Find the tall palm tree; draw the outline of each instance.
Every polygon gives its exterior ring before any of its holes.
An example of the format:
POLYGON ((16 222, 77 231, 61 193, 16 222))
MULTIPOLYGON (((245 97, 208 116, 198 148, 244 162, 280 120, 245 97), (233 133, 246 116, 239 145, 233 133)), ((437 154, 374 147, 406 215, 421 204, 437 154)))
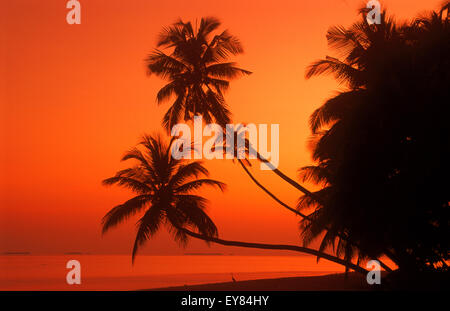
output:
POLYGON ((132 190, 138 194, 131 199, 111 209, 104 217, 102 221, 104 233, 138 213, 143 213, 137 224, 137 233, 132 253, 133 262, 139 248, 160 229, 161 225, 166 225, 176 240, 182 245, 187 242, 187 235, 181 228, 191 228, 208 237, 217 237, 218 231, 214 223, 204 211, 207 201, 204 197, 191 193, 204 186, 214 186, 223 191, 226 187, 223 183, 212 179, 199 177, 208 175, 208 170, 199 162, 193 162, 187 163, 180 160, 175 160, 171 155, 171 143, 167 144, 158 136, 144 135, 139 145, 142 148, 134 147, 123 156, 122 161, 132 159, 137 160, 138 164, 132 167, 117 172, 115 176, 104 180, 103 184, 108 186, 115 184, 132 190))
POLYGON ((164 127, 169 130, 183 118, 185 121, 190 120, 196 115, 201 115, 207 124, 214 122, 224 127, 230 122, 231 114, 225 102, 223 94, 229 87, 229 81, 240 76, 250 74, 252 72, 236 67, 236 63, 229 61, 229 57, 243 52, 243 48, 238 39, 226 30, 213 36, 213 32, 220 26, 219 20, 213 17, 203 17, 199 25, 195 25, 195 29, 191 22, 184 22, 180 20, 168 27, 164 28, 159 37, 156 48, 148 57, 146 61, 149 74, 154 74, 170 81, 157 94, 158 105, 175 96, 175 100, 163 118, 164 127), (167 49, 166 53, 158 48, 167 49))
POLYGON ((355 254, 360 256, 385 254, 403 269, 421 269, 435 265, 440 260, 445 267, 445 260, 448 256, 448 244, 444 238, 448 233, 448 215, 442 208, 448 205, 448 192, 444 183, 436 185, 432 181, 438 179, 444 180, 448 169, 448 160, 449 148, 443 141, 448 140, 447 106, 449 75, 449 20, 442 15, 444 10, 448 11, 448 4, 439 12, 417 20, 412 23, 399 26, 383 12, 381 25, 368 25, 364 19, 348 28, 340 27, 331 27, 327 36, 329 44, 341 53, 341 59, 330 57, 315 62, 307 69, 306 78, 321 74, 333 74, 338 81, 347 84, 347 89, 327 101, 312 114, 310 124, 313 136, 312 143, 313 157, 319 164, 301 169, 304 180, 311 180, 324 186, 316 195, 321 198, 321 205, 304 195, 300 200, 298 208, 314 208, 313 222, 302 222, 304 245, 323 234, 324 225, 331 229, 322 238, 321 250, 338 242, 337 254, 349 259, 355 254), (338 234, 343 234, 357 241, 359 248, 355 249, 352 244, 339 238, 338 234), (375 193, 379 194, 376 199, 366 200, 375 193), (429 179, 432 184, 423 183, 429 179))
MULTIPOLYGON (((214 121, 223 127, 230 122, 230 113, 224 100, 223 93, 229 86, 229 80, 238 76, 250 74, 251 72, 238 68, 235 63, 225 62, 230 55, 236 55, 244 51, 238 39, 225 31, 209 40, 210 34, 221 25, 215 17, 202 18, 198 30, 194 30, 191 22, 185 23, 181 20, 164 29, 160 35, 157 46, 172 49, 169 55, 157 49, 152 52, 147 60, 148 74, 154 74, 171 81, 157 93, 157 102, 161 103, 175 95, 175 101, 163 118, 163 125, 168 130, 180 120, 183 114, 185 120, 189 120, 195 115, 201 115, 207 123, 214 121)), ((284 203, 259 182, 245 165, 251 163, 247 160, 238 159, 239 163, 252 181, 279 204, 307 220, 308 216, 284 203)), ((294 180, 289 177, 277 168, 272 167, 272 171, 281 178, 313 200, 320 202, 320 198, 294 180)), ((270 162, 256 151, 257 159, 270 165, 270 162)), ((252 147, 247 141, 245 152, 247 153, 252 147)), ((387 266, 383 265, 385 269, 390 270, 387 266)))
MULTIPOLYGON (((150 54, 146 61, 149 74, 155 74, 170 82, 160 89, 157 95, 157 102, 160 104, 174 96, 175 100, 163 118, 163 125, 168 130, 183 118, 186 122, 196 115, 201 115, 207 124, 214 121, 223 127, 231 121, 231 114, 226 104, 223 94, 229 87, 229 80, 244 75, 248 75, 252 72, 237 67, 235 62, 228 62, 229 56, 244 53, 240 41, 226 30, 215 36, 211 39, 212 32, 220 26, 220 22, 215 17, 206 17, 201 19, 199 27, 196 31, 190 21, 186 23, 180 20, 168 27, 164 28, 159 37, 157 44, 157 48, 165 48, 170 50, 170 54, 157 49, 150 54)), ((294 187, 307 195, 314 197, 312 193, 278 169, 274 167, 273 172, 294 187)), ((261 162, 269 163, 265 158, 258 153, 257 157, 261 162)))
MULTIPOLYGON (((381 13, 381 23, 377 25, 369 25, 366 20, 364 9, 361 9, 361 20, 355 23, 349 28, 338 26, 331 27, 328 31, 327 38, 329 46, 339 51, 343 55, 341 59, 328 56, 311 64, 308 68, 305 75, 307 79, 317 75, 326 74, 332 74, 338 82, 346 85, 348 89, 340 93, 328 100, 310 116, 310 126, 312 133, 311 146, 313 150, 313 157, 316 161, 323 159, 318 165, 305 167, 299 170, 303 181, 312 181, 324 187, 314 193, 321 200, 311 200, 310 196, 301 197, 297 206, 299 210, 306 208, 312 208, 316 210, 310 215, 315 221, 301 221, 304 246, 322 234, 322 238, 319 251, 331 246, 336 250, 337 257, 343 255, 345 259, 350 260, 356 253, 359 258, 367 257, 368 253, 361 252, 355 245, 342 237, 349 235, 344 231, 340 231, 334 226, 332 220, 334 211, 327 206, 336 206, 336 200, 333 201, 334 188, 330 186, 334 183, 333 176, 340 163, 330 154, 342 152, 344 137, 350 130, 339 121, 345 117, 354 116, 351 111, 367 102, 370 98, 370 93, 367 87, 378 83, 377 79, 383 76, 379 71, 386 66, 382 62, 387 60, 379 56, 399 48, 401 41, 401 34, 392 18, 387 17, 386 12, 381 13), (323 235, 324 228, 328 228, 327 233, 323 235), (334 243, 338 241, 336 249, 334 243)), ((394 256, 388 256, 395 262, 394 256)), ((384 252, 390 253, 388 249, 384 252)))
POLYGON ((102 232, 105 233, 138 213, 142 214, 137 223, 137 233, 132 252, 132 263, 140 247, 149 239, 164 225, 168 228, 176 241, 185 246, 190 236, 204 241, 225 245, 250 248, 284 250, 294 251, 319 256, 364 274, 366 270, 350 262, 310 248, 293 245, 254 243, 219 239, 217 227, 205 211, 207 200, 192 192, 204 186, 214 186, 223 191, 226 184, 207 178, 201 178, 209 175, 207 169, 199 162, 188 162, 184 160, 176 160, 171 155, 173 138, 168 145, 158 136, 144 135, 138 146, 125 153, 121 161, 132 160, 138 161, 136 165, 118 172, 114 176, 103 181, 104 186, 117 185, 130 189, 138 195, 110 210, 102 219, 102 232))
MULTIPOLYGON (((327 223, 319 223, 316 219, 315 214, 307 215, 302 212, 303 207, 307 205, 309 207, 323 205, 323 190, 311 194, 305 193, 296 209, 291 207, 280 199, 255 178, 248 168, 251 164, 248 158, 249 154, 253 152, 260 156, 253 148, 249 140, 245 137, 244 132, 241 131, 244 125, 241 124, 233 133, 226 133, 226 139, 222 142, 220 137, 214 150, 222 151, 225 155, 229 149, 233 151, 233 161, 236 159, 250 179, 276 202, 285 208, 303 219, 302 225, 315 226, 321 232, 324 230, 331 231, 327 223), (234 144, 231 149, 228 144, 231 140, 234 144), (237 143, 239 138, 243 142, 242 146, 237 143), (238 153, 244 155, 242 159, 238 157, 238 153), (232 134, 233 138, 230 137, 232 134)), ((339 240, 337 252, 339 258, 343 250, 347 249, 347 254, 344 261, 351 262, 351 256, 357 247, 349 241, 349 238, 341 233, 335 234, 339 240), (348 252, 351 248, 351 253, 348 252)), ((319 260, 324 252, 329 243, 330 236, 334 236, 330 233, 327 233, 320 246, 317 258, 319 260)), ((312 179, 316 182, 319 182, 320 178, 316 178, 316 174, 309 173, 303 180, 312 179)), ((392 269, 382 261, 378 259, 382 268, 391 273, 392 269)), ((309 234, 309 238, 303 239, 307 245, 314 237, 309 234)), ((362 256, 358 256, 357 267, 364 258, 362 256)), ((301 169, 302 170, 315 170, 314 166, 301 169)), ((224 244, 228 246, 233 244, 224 244)), ((221 244, 225 243, 215 242, 221 244)), ((302 230, 305 232, 308 230, 302 230)))
MULTIPOLYGON (((302 213, 301 208, 294 209, 280 199, 256 179, 247 167, 251 166, 251 163, 248 158, 250 152, 255 152, 259 158, 259 154, 254 150, 249 141, 241 130, 244 125, 240 125, 233 133, 226 133, 227 140, 222 141, 223 145, 219 146, 220 138, 217 146, 214 147, 214 150, 220 150, 226 154, 228 150, 233 150, 233 160, 236 159, 250 179, 276 202, 288 210, 301 217, 305 223, 312 223, 314 220, 313 216, 302 213), (232 141, 234 144, 231 149, 227 148, 230 147, 227 142, 232 141), (243 145, 238 145, 238 140, 243 141, 243 145), (242 159, 238 157, 238 154, 243 154, 244 156, 242 159), (231 134, 234 138, 230 138, 231 134)), ((321 204, 321 196, 315 194, 309 195, 305 192, 304 200, 307 201, 310 206, 321 204)), ((316 257, 319 259, 325 250, 323 242, 316 257)), ((380 260, 379 260, 382 267, 387 271, 392 271, 389 267, 380 260)), ((347 237, 339 237, 343 241, 338 245, 346 245, 347 237)), ((328 230, 327 224, 323 223, 321 229, 328 230)), ((317 221, 313 223, 317 226, 317 221)), ((258 158, 262 161, 267 162, 266 160, 262 160, 258 158)))

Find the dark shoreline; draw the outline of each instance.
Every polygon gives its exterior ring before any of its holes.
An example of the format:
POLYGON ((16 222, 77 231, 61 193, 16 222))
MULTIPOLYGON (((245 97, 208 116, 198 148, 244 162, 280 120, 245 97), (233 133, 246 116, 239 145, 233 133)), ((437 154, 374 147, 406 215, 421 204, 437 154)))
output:
POLYGON ((343 274, 333 274, 318 276, 292 277, 268 279, 262 279, 243 281, 232 282, 214 283, 168 287, 163 288, 145 289, 147 291, 343 291, 363 291, 372 290, 371 286, 367 284, 365 277, 357 273, 349 273, 347 277, 343 274))

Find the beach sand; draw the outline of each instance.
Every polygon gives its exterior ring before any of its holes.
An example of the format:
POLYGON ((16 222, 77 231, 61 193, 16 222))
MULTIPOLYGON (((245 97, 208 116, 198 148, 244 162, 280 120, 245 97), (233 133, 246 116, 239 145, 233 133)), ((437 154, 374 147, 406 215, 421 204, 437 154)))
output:
POLYGON ((360 274, 354 273, 350 273, 346 276, 343 274, 333 274, 321 276, 299 277, 278 278, 272 279, 265 279, 242 281, 219 283, 214 283, 198 285, 188 285, 176 287, 171 287, 152 289, 148 289, 154 291, 327 291, 370 290, 371 286, 367 284, 366 278, 360 274))

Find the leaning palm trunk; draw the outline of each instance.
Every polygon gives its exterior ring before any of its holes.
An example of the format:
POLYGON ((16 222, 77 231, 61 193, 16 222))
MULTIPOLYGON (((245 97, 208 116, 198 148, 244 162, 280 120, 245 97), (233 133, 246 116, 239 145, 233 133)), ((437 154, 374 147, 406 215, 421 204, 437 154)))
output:
POLYGON ((241 161, 243 160, 238 159, 238 161, 244 170, 247 174, 258 187, 259 187, 265 192, 278 203, 290 211, 306 219, 310 220, 309 216, 306 215, 289 206, 285 203, 283 202, 279 199, 272 193, 260 183, 256 180, 256 179, 245 166, 245 164, 241 161))
MULTIPOLYGON (((242 160, 238 159, 239 162, 242 167, 247 174, 258 187, 259 187, 278 203, 290 211, 310 221, 312 221, 310 217, 309 216, 304 214, 289 206, 278 198, 260 183, 256 179, 246 167, 242 160)), ((393 270, 379 259, 376 259, 380 262, 380 266, 387 271, 390 272, 393 270)), ((339 237, 347 241, 348 241, 348 238, 342 237, 340 234, 339 237)), ((312 192, 310 192, 301 186, 299 185, 301 187, 310 193, 312 192)), ((328 230, 328 227, 324 229, 328 230)), ((283 174, 285 176, 282 172, 279 173, 283 174)), ((386 256, 390 257, 389 255, 386 256)))
POLYGON ((276 244, 255 243, 226 240, 221 239, 213 237, 206 236, 198 233, 193 232, 184 228, 178 228, 186 234, 192 237, 206 241, 228 246, 233 246, 249 248, 265 249, 282 250, 286 250, 299 252, 317 256, 344 266, 348 269, 351 269, 364 275, 367 275, 368 271, 361 267, 353 263, 331 255, 312 249, 304 247, 292 245, 276 244))
POLYGON ((307 189, 302 186, 294 180, 290 178, 282 172, 277 168, 270 164, 270 161, 269 161, 262 156, 257 152, 256 151, 257 157, 261 162, 262 162, 267 164, 271 169, 274 173, 287 182, 297 189, 299 190, 316 201, 320 203, 320 198, 319 198, 307 189))

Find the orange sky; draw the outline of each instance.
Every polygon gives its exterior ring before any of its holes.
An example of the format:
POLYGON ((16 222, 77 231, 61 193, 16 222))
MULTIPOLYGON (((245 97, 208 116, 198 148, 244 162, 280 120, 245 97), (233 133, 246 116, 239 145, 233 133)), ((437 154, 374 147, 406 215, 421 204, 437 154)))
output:
MULTIPOLYGON (((155 101, 156 91, 165 83, 158 78, 146 76, 143 60, 155 45, 158 32, 179 17, 188 20, 210 15, 220 17, 224 27, 240 38, 246 53, 236 59, 241 67, 254 72, 251 76, 234 81, 226 98, 232 110, 235 122, 280 123, 280 169, 294 178, 299 168, 312 162, 306 144, 309 133, 307 125, 309 114, 339 87, 331 78, 304 79, 304 68, 315 59, 324 57, 328 52, 325 36, 328 27, 337 24, 348 25, 357 19, 356 10, 365 2, 352 0, 276 1, 229 0, 225 1, 82 0, 82 25, 67 25, 65 0, 15 0, 1 1, 0 8, 0 80, 1 129, 0 134, 0 251, 30 251, 36 253, 55 253, 73 251, 97 253, 129 253, 134 239, 134 221, 101 238, 100 219, 110 208, 130 197, 130 192, 101 186, 101 181, 125 166, 119 160, 124 151, 133 146, 142 133, 161 131, 160 121, 169 104, 157 107, 155 101)), ((249 241, 286 243, 298 243, 297 219, 260 191, 237 165, 228 160, 207 161, 212 177, 228 184, 228 192, 204 191, 211 200, 209 212, 218 225, 221 238, 249 241)), ((399 18, 411 17, 424 10, 436 8, 441 1, 393 0, 380 2, 399 18)), ((254 169, 255 174, 286 202, 294 205, 299 193, 269 172, 254 169)), ((162 232, 142 250, 146 253, 178 253, 183 252, 162 232)), ((194 241, 187 251, 208 251, 202 242, 194 241)), ((251 251, 216 247, 210 251, 247 252, 251 251)))

